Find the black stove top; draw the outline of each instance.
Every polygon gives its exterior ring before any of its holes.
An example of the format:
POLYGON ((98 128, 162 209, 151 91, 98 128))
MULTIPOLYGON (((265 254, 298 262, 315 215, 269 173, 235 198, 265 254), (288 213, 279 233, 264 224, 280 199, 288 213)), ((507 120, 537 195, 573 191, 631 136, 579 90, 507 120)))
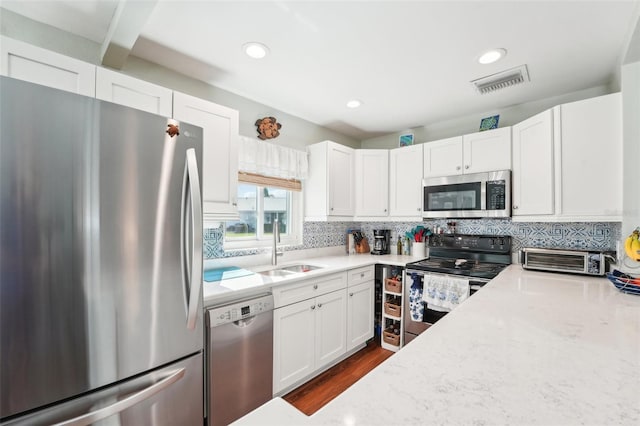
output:
POLYGON ((461 259, 452 259, 430 258, 406 264, 407 271, 411 269, 432 272, 436 272, 448 274, 462 275, 466 276, 491 279, 498 275, 504 268, 508 266, 507 264, 484 262, 475 260, 461 259))
POLYGON ((511 236, 482 235, 439 234, 429 238, 430 258, 406 264, 407 270, 416 270, 491 279, 498 275, 503 269, 511 263, 511 236))

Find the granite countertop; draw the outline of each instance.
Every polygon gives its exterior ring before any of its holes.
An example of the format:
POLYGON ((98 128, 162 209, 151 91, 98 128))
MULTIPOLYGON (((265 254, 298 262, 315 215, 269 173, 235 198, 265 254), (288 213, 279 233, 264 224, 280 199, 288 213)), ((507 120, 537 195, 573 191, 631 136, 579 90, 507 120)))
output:
MULTIPOLYGON (((605 278, 526 271, 518 265, 512 265, 460 306, 305 421, 292 414, 293 407, 280 406, 296 420, 278 424, 341 425, 412 425, 435 424, 494 425, 598 425, 611 424, 640 425, 640 297, 621 293, 605 278)), ((270 416, 261 416, 258 409, 239 420, 238 424, 273 424, 270 416)))
POLYGON ((408 263, 419 260, 421 258, 402 255, 377 255, 365 254, 349 255, 345 254, 319 257, 306 257, 295 260, 288 260, 276 266, 266 265, 247 266, 243 269, 256 273, 235 278, 209 282, 205 281, 203 285, 204 306, 207 307, 225 303, 232 300, 251 296, 261 293, 267 293, 274 287, 293 283, 311 278, 376 264, 382 264, 404 266, 408 263), (273 277, 259 274, 258 272, 297 264, 307 264, 322 267, 311 271, 282 277, 273 277))

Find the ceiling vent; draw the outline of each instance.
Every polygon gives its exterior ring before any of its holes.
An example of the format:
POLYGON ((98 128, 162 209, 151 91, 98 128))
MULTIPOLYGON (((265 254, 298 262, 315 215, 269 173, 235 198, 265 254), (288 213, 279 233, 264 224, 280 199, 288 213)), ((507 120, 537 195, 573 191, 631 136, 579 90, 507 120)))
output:
POLYGON ((504 71, 488 76, 471 81, 473 85, 480 94, 490 93, 504 88, 530 81, 526 65, 521 65, 521 66, 504 71))

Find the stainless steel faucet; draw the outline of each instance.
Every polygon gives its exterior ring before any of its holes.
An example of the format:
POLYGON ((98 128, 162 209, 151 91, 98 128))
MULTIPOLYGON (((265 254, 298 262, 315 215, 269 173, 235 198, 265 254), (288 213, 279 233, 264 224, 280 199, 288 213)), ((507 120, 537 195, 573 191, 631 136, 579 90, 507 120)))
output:
POLYGON ((272 256, 271 261, 272 265, 277 265, 277 257, 283 255, 283 252, 277 250, 277 245, 280 241, 280 237, 279 224, 278 216, 277 213, 275 219, 273 223, 273 239, 272 256))

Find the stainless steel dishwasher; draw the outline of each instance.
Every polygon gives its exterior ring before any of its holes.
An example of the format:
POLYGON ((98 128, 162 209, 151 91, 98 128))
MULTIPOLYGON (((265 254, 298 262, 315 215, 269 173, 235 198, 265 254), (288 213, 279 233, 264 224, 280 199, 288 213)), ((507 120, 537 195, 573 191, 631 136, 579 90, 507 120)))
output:
POLYGON ((266 402, 272 398, 273 366, 273 296, 268 294, 213 308, 207 310, 207 422, 209 426, 227 425, 266 402))

